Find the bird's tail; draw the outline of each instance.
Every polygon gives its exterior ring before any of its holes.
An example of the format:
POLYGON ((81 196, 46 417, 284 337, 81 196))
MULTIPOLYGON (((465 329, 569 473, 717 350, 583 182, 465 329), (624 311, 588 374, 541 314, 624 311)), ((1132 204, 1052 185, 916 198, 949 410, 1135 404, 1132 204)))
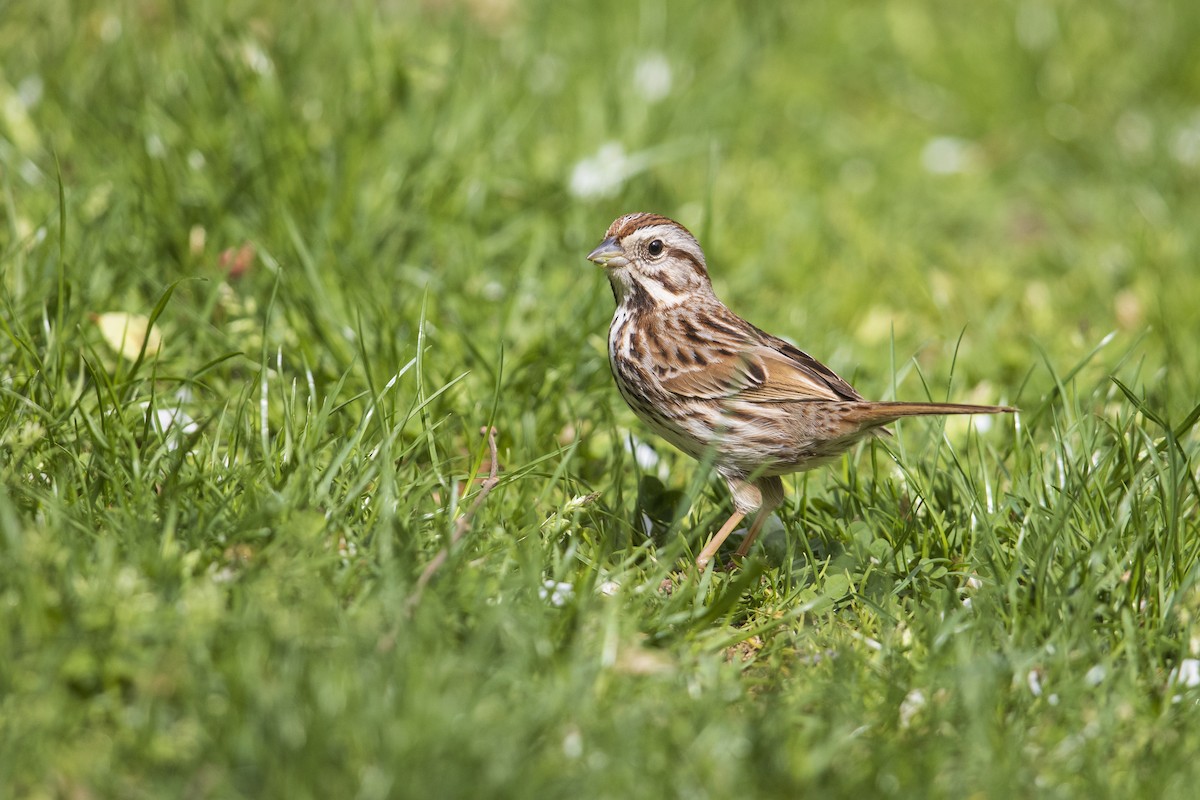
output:
POLYGON ((919 402, 865 402, 856 404, 856 415, 866 428, 887 424, 903 417, 931 415, 955 415, 1015 413, 1018 409, 1012 407, 945 403, 919 402))

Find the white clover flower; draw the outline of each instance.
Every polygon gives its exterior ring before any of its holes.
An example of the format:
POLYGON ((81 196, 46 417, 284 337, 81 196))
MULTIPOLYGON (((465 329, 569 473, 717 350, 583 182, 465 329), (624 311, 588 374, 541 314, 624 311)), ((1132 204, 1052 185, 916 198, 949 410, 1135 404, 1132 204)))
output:
POLYGON ((247 40, 242 44, 241 53, 243 61, 247 67, 260 76, 268 76, 274 72, 274 64, 260 44, 252 40, 247 40))
POLYGON ((43 95, 44 89, 44 82, 40 75, 35 74, 31 74, 20 81, 17 87, 17 97, 22 104, 27 109, 32 109, 39 103, 43 95))
POLYGON ((649 444, 631 435, 624 442, 626 452, 634 456, 635 461, 640 469, 645 472, 651 472, 658 465, 660 458, 656 450, 649 444))
POLYGON ((547 579, 543 581, 543 585, 538 592, 540 599, 546 600, 552 605, 556 607, 561 607, 574 598, 574 589, 572 584, 547 579))
POLYGON ((572 726, 563 737, 562 746, 563 754, 570 759, 576 759, 583 755, 584 747, 582 735, 578 728, 572 726))
POLYGON ((145 138, 145 148, 146 152, 151 158, 158 159, 162 159, 166 154, 166 146, 162 138, 156 133, 149 133, 145 138))
POLYGON ((595 155, 581 160, 574 166, 570 179, 570 193, 576 197, 582 199, 604 198, 615 196, 621 188, 626 179, 634 172, 622 146, 616 142, 608 142, 603 144, 595 155))
POLYGON ((1188 688, 1200 686, 1200 659, 1189 658, 1182 660, 1178 666, 1171 674, 1170 683, 1174 685, 1188 688))
POLYGON ((963 173, 971 170, 978 159, 978 147, 970 141, 961 138, 945 136, 931 139, 922 149, 920 158, 923 168, 930 173, 940 175, 947 175, 963 173))
POLYGON ((662 53, 651 53, 640 60, 635 67, 634 76, 634 90, 649 102, 657 102, 665 98, 671 92, 673 80, 671 67, 669 62, 662 53))
POLYGON ((926 704, 926 698, 923 692, 918 689, 914 689, 909 692, 901 703, 899 709, 899 723, 901 728, 908 728, 914 717, 926 704))
POLYGON ((1036 697, 1041 697, 1043 693, 1040 670, 1036 669, 1031 669, 1027 674, 1027 685, 1032 695, 1036 697))
MULTIPOLYGON (((168 438, 166 445, 169 450, 175 450, 178 446, 178 439, 182 436, 187 436, 198 430, 198 424, 180 408, 170 409, 158 408, 153 410, 152 419, 155 430, 161 435, 168 438)), ((142 403, 140 407, 144 410, 149 408, 149 403, 142 403)))

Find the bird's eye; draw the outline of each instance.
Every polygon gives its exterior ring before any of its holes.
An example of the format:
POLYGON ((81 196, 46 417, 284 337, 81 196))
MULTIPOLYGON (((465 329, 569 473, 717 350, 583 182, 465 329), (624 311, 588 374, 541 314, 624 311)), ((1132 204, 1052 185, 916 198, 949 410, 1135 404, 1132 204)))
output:
POLYGON ((656 257, 662 254, 664 247, 662 240, 655 239, 650 242, 647 248, 648 252, 652 257, 656 257))

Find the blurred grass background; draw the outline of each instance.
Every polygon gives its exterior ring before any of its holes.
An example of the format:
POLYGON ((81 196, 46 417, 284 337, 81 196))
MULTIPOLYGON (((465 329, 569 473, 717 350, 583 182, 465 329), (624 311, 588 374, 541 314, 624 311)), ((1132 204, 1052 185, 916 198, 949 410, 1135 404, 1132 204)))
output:
POLYGON ((9 2, 0 7, 0 604, 0 783, 11 796, 796 796, 1190 796, 1197 776, 1196 403, 1199 392, 1200 9, 1188 2, 602 3, 431 0, 425 3, 9 2), (1022 417, 990 426, 903 424, 896 442, 866 448, 834 469, 793 480, 761 561, 741 573, 703 577, 675 571, 725 512, 725 489, 640 428, 613 388, 604 355, 611 291, 583 257, 615 216, 640 209, 673 215, 701 237, 719 295, 754 323, 795 340, 872 397, 1014 403, 1022 417), (499 479, 431 584, 419 594, 418 575, 447 543, 491 466, 480 427, 499 429, 499 479), (154 316, 162 347, 120 355, 103 314, 154 316))

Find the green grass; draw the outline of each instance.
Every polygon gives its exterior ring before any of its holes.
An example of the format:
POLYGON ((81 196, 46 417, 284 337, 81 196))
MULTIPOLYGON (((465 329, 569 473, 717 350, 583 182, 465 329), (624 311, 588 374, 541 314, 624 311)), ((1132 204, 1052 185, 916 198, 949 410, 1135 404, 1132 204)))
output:
POLYGON ((569 797, 898 796, 1191 797, 1200 775, 1200 688, 1187 679, 1200 656, 1197 403, 1200 398, 1200 60, 1200 9, 1187 2, 681 4, 439 3, 73 3, 9 2, 0 25, 0 795, 27 797, 569 797), (914 420, 829 469, 797 478, 756 559, 739 573, 696 575, 688 559, 730 509, 724 485, 644 431, 614 391, 603 350, 612 299, 601 273, 582 259, 614 216, 635 209, 676 215, 702 238, 720 295, 759 326, 790 337, 874 397, 1015 403, 1023 413, 987 427, 914 420), (612 142, 624 149, 628 174, 605 195, 572 192, 572 171, 612 142), (120 355, 105 339, 101 314, 154 316, 162 348, 120 355), (464 523, 491 465, 481 427, 498 429, 498 484, 464 523), (655 100, 634 87, 659 59, 670 67, 670 91, 655 100), (465 532, 422 592, 417 581, 458 530, 465 532), (637 466, 630 434, 654 449, 657 464, 637 466))

